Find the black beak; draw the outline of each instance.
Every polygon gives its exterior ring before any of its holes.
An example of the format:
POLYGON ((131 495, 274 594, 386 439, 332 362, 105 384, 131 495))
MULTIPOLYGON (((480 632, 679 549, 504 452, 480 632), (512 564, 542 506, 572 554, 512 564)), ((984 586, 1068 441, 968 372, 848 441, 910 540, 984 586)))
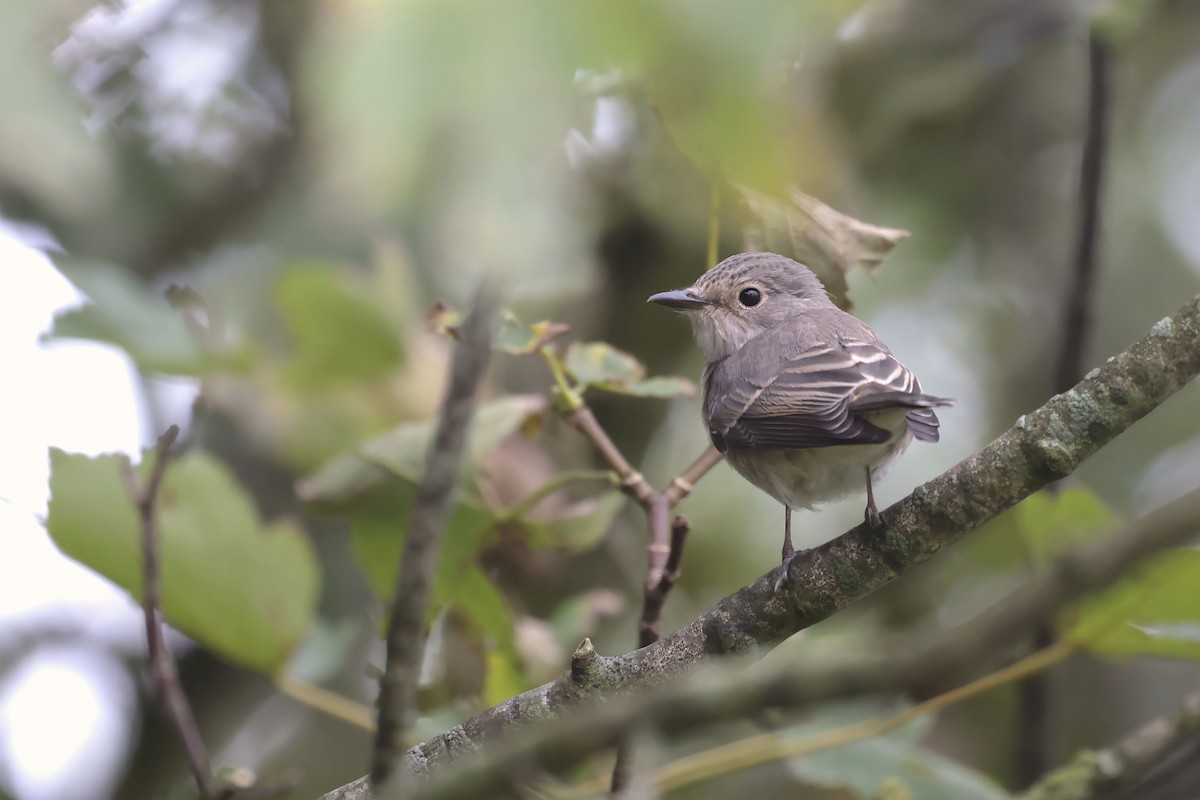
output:
POLYGON ((684 289, 658 293, 649 297, 647 302, 652 302, 673 308, 686 309, 697 309, 712 305, 709 301, 695 295, 691 289, 684 289))

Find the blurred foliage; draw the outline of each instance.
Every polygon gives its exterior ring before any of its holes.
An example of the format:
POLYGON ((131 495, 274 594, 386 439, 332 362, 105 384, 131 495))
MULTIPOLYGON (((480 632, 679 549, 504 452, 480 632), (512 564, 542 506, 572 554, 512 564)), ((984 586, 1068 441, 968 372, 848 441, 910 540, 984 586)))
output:
MULTIPOLYGON (((1074 215, 1073 186, 1082 127, 1086 31, 1095 24, 1115 47, 1117 74, 1102 259, 1086 350, 1089 365, 1118 350, 1196 291, 1200 252, 1193 219, 1200 20, 1195 4, 1130 0, 1094 6, 997 0, 949 5, 928 0, 753 3, 320 0, 85 2, 14 0, 0 8, 0 214, 43 227, 69 255, 53 257, 88 302, 57 315, 52 340, 87 339, 120 348, 140 370, 149 419, 180 414, 161 386, 185 384, 196 392, 190 451, 168 470, 163 509, 166 617, 205 648, 251 670, 309 676, 370 704, 378 634, 462 302, 487 272, 506 288, 508 304, 439 569, 422 701, 422 735, 558 673, 583 635, 607 653, 631 648, 645 560, 642 524, 547 399, 580 392, 630 460, 661 486, 704 446, 690 380, 702 367, 684 323, 644 304, 647 294, 689 284, 704 267, 711 232, 721 254, 771 248, 812 264, 838 302, 865 317, 933 392, 956 397, 937 448, 914 448, 877 490, 885 503, 963 457, 1050 394, 1074 215)), ((874 599, 787 644, 796 648, 857 646, 883 629, 955 623, 995 600, 1071 542, 1094 536, 1194 485, 1200 441, 1193 386, 1086 465, 1060 493, 1038 495, 874 599)), ((1140 690, 1141 656, 1197 656, 1193 555, 1173 552, 1061 620, 1081 648, 1121 661, 1100 690, 1117 697, 1100 725, 1055 736, 1060 753, 1105 739, 1154 711, 1140 690)), ((919 728, 740 779, 734 791, 775 794, 817 784, 867 796, 988 796, 989 782, 949 756, 1003 778, 1012 729, 968 713, 951 735, 919 728)), ((776 505, 719 466, 684 505, 695 530, 663 623, 670 630, 775 562, 780 522, 776 505)), ((62 550, 137 595, 136 524, 114 458, 54 454, 49 530, 62 550)), ((312 796, 355 775, 364 763, 357 741, 301 717, 257 728, 233 690, 208 695, 235 760, 284 769, 289 749, 245 744, 291 730, 311 773, 296 795, 312 796)), ((149 717, 120 797, 151 796, 174 765, 149 717)), ((862 519, 858 499, 797 520, 797 540, 811 545, 862 519)), ((1098 689, 1064 681, 1062 700, 1098 689)))
MULTIPOLYGON (((318 569, 306 540, 294 524, 282 520, 264 527, 250 499, 220 464, 200 452, 191 452, 167 469, 156 509, 162 545, 162 611, 174 626, 222 655, 242 665, 267 672, 278 670, 311 625, 318 587, 318 569)), ((140 600, 142 584, 140 529, 137 513, 121 475, 120 456, 84 457, 53 449, 52 454, 51 500, 47 528, 62 551, 113 581, 140 600)), ((143 468, 154 459, 142 459, 143 468)))

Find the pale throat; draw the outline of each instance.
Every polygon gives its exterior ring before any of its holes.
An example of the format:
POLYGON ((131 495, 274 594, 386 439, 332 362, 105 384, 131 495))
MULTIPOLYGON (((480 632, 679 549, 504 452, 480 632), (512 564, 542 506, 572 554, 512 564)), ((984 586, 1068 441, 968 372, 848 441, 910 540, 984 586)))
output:
POLYGON ((688 314, 692 324, 695 340, 709 363, 721 360, 736 351, 764 330, 761 326, 747 324, 745 320, 731 314, 697 311, 688 314))

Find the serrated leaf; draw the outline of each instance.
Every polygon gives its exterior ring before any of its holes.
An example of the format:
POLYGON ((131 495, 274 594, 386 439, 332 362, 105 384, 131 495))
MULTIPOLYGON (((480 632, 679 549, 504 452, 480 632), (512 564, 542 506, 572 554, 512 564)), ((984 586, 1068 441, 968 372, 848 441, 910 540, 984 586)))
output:
MULTIPOLYGON (((986 776, 921 746, 918 740, 928 726, 928 720, 919 720, 887 735, 852 742, 837 748, 789 759, 786 766, 796 778, 808 784, 847 790, 863 800, 874 800, 884 790, 893 793, 885 796, 902 796, 905 789, 911 797, 923 800, 1002 800, 1011 796, 986 776)), ((868 706, 858 703, 840 705, 820 715, 817 720, 789 729, 787 738, 805 738, 878 715, 868 706)))
POLYGON ((1116 658, 1143 655, 1160 655, 1200 659, 1200 595, 1195 588, 1200 585, 1200 549, 1179 549, 1159 555, 1125 579, 1081 604, 1073 625, 1067 635, 1081 647, 1101 656, 1116 658))
POLYGON ((750 214, 750 219, 745 226, 746 250, 767 251, 787 256, 809 267, 822 282, 838 307, 849 308, 846 276, 852 269, 862 269, 872 275, 884 259, 899 242, 910 235, 908 231, 872 225, 837 211, 818 200, 793 188, 786 200, 767 195, 745 186, 736 186, 750 214))
MULTIPOLYGON (((157 505, 161 536, 163 612, 167 622, 229 660, 268 673, 276 671, 292 652, 312 622, 319 585, 319 571, 304 533, 288 522, 263 526, 252 501, 223 466, 204 452, 192 451, 168 466, 157 505)), ((51 497, 47 528, 58 547, 67 555, 103 575, 140 599, 142 587, 139 522, 121 475, 121 457, 110 455, 91 458, 51 449, 51 497)))
POLYGON ((404 352, 401 340, 382 308, 353 286, 348 277, 331 268, 314 266, 291 269, 280 278, 276 286, 275 303, 292 341, 294 355, 285 368, 285 375, 291 385, 304 390, 314 390, 376 378, 402 363, 404 352))
POLYGON ((165 296, 154 292, 124 269, 105 263, 84 263, 64 261, 59 268, 88 299, 86 305, 59 313, 47 338, 78 338, 109 343, 121 348, 146 372, 185 375, 199 375, 230 361, 209 355, 189 330, 183 316, 172 307, 165 296))
MULTIPOLYGON (((364 502, 398 484, 419 482, 423 474, 426 455, 434 431, 434 421, 402 424, 390 432, 366 441, 350 452, 334 458, 312 475, 301 480, 297 486, 297 494, 305 502, 324 512, 352 510, 356 503, 364 502)), ((472 417, 463 469, 463 491, 468 494, 474 493, 474 469, 482 457, 496 447, 502 439, 516 431, 529 428, 530 420, 543 414, 547 406, 545 398, 539 395, 510 395, 482 405, 472 417)))
POLYGON ((605 342, 575 343, 568 348, 564 362, 565 368, 580 385, 609 392, 648 397, 669 397, 683 395, 691 396, 695 394, 695 385, 681 378, 662 376, 647 378, 645 366, 633 356, 617 349, 605 342))

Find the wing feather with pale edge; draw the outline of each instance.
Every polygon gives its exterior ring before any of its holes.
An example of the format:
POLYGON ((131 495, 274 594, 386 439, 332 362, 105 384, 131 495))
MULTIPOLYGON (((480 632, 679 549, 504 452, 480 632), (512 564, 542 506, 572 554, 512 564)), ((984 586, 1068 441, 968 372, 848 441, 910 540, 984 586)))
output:
POLYGON ((916 378, 854 317, 855 324, 852 332, 834 338, 832 342, 815 339, 811 327, 782 325, 764 333, 738 350, 737 356, 711 365, 705 373, 705 416, 714 445, 723 453, 730 448, 786 449, 881 443, 890 439, 890 433, 862 416, 891 409, 912 408, 907 417, 910 430, 918 440, 937 441, 938 420, 931 408, 948 405, 949 401, 923 394, 916 378), (711 390, 715 382, 723 388, 718 394, 711 390))

